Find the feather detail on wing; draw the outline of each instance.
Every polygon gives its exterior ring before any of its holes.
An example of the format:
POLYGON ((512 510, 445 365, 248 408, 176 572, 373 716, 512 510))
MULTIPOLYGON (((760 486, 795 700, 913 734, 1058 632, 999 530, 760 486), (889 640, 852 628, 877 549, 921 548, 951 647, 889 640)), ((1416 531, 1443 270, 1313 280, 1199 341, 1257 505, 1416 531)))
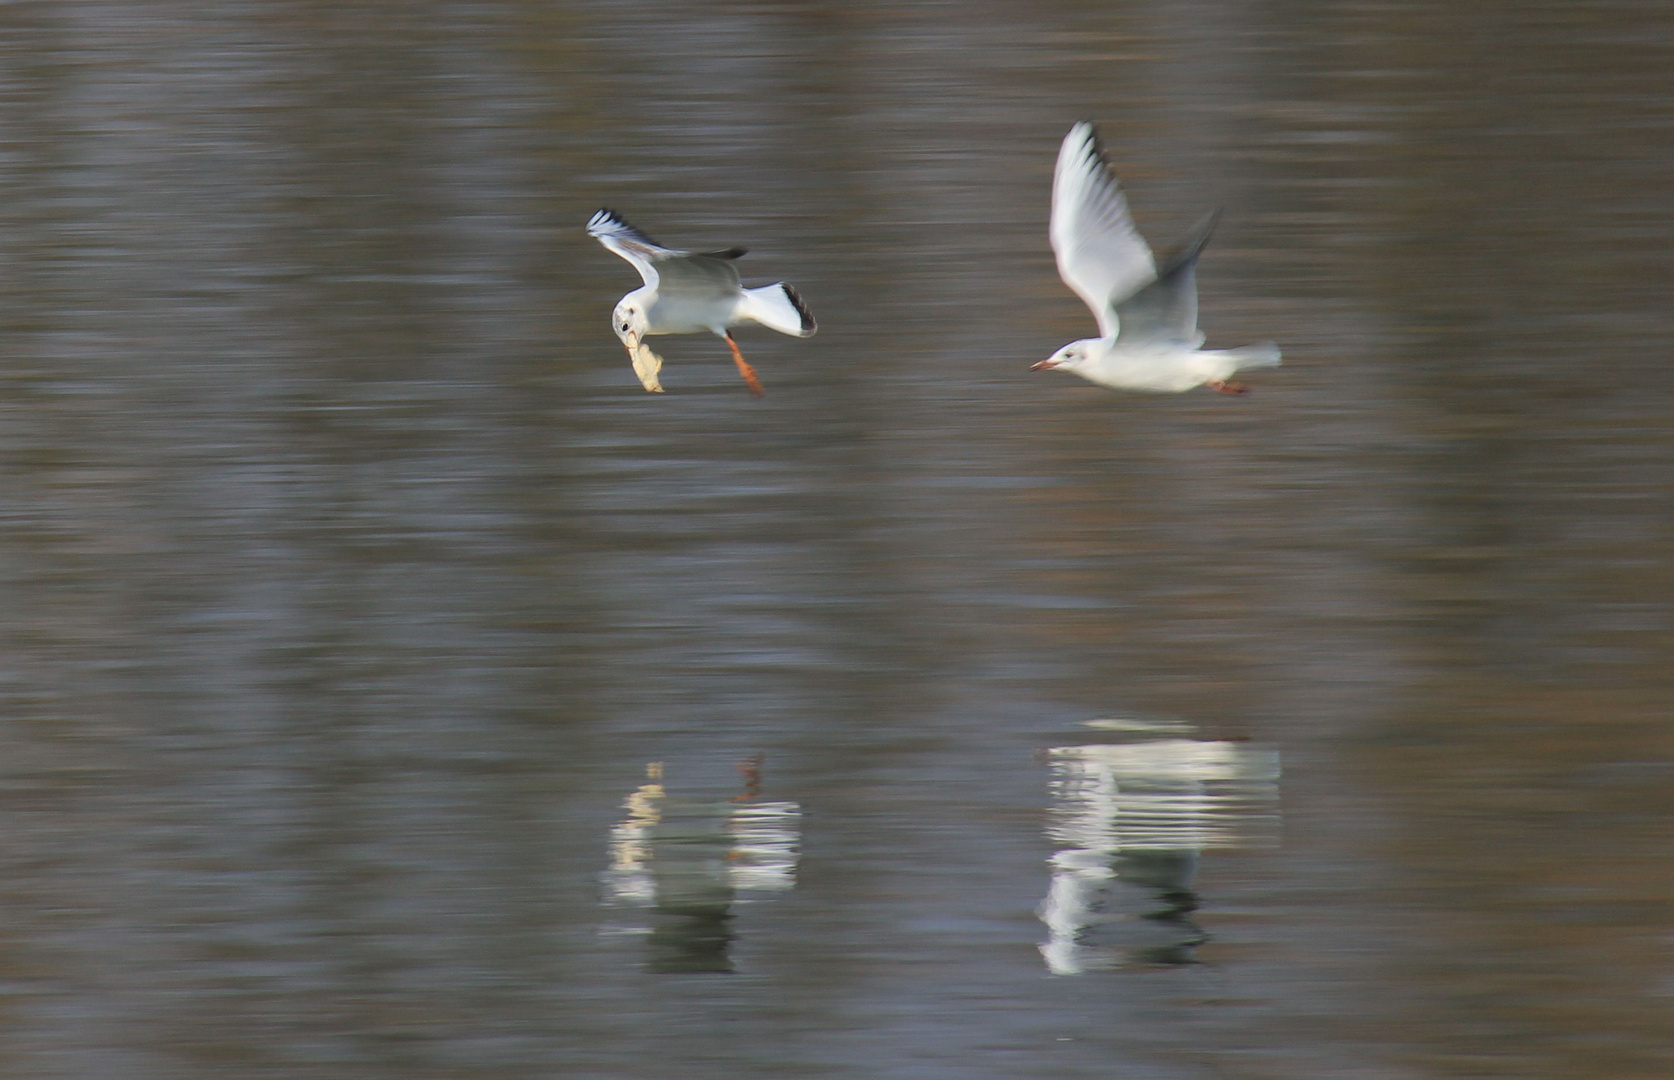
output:
POLYGON ((659 275, 654 263, 667 259, 687 256, 687 252, 664 247, 639 230, 611 209, 603 208, 594 214, 587 224, 587 231, 607 248, 629 262, 640 272, 646 286, 657 286, 659 275))
POLYGON ((662 246, 610 209, 606 208, 595 213, 588 223, 588 232, 608 248, 632 264, 640 273, 645 285, 655 289, 666 279, 671 289, 714 289, 736 290, 739 280, 737 271, 732 262, 745 254, 748 249, 735 247, 713 252, 696 253, 662 246))
POLYGON ((1092 124, 1079 121, 1062 142, 1054 177, 1050 237, 1061 278, 1092 309, 1106 338, 1117 331, 1116 305, 1155 278, 1156 270, 1151 251, 1134 226, 1122 190, 1103 153, 1092 124))

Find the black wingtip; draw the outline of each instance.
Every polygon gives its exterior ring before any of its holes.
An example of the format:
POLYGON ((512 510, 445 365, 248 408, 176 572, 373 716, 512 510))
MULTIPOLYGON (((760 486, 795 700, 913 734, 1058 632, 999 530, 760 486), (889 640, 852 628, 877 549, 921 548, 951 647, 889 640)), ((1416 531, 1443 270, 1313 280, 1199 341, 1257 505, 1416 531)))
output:
POLYGON ((589 219, 587 227, 590 233, 596 233, 600 229, 606 227, 618 228, 627 231, 640 241, 659 247, 663 246, 610 207, 602 207, 589 219))
POLYGON ((813 316, 805 303, 793 287, 788 284, 781 284, 782 290, 800 316, 801 322, 801 337, 811 337, 817 329, 817 324, 813 316))
POLYGON ((1087 131, 1085 142, 1088 153, 1101 163, 1108 164, 1101 138, 1096 124, 1089 120, 1078 120, 1073 127, 1085 127, 1087 131))
POLYGON ((1086 126, 1086 135, 1077 148, 1077 153, 1081 162, 1095 172, 1101 173, 1119 189, 1121 185, 1114 166, 1109 157, 1103 144, 1096 124, 1088 120, 1076 121, 1071 134, 1079 127, 1086 126))

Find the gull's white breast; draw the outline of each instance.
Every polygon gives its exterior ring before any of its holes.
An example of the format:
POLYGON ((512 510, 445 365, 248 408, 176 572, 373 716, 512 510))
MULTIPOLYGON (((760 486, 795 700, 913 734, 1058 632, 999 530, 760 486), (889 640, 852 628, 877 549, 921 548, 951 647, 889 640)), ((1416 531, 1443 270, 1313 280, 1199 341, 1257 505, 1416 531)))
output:
POLYGON ((1114 388, 1135 391, 1161 393, 1183 392, 1206 382, 1227 379, 1236 367, 1234 360, 1221 351, 1200 351, 1180 346, 1126 348, 1116 345, 1076 371, 1091 381, 1114 388))

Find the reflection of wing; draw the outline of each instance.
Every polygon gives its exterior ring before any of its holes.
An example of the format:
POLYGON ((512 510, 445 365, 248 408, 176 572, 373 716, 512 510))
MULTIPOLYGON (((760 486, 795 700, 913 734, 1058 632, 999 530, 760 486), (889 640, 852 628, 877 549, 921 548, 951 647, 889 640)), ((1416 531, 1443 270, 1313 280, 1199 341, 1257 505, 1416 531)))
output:
MULTIPOLYGON (((1277 824, 1279 761, 1277 752, 1245 744, 1166 736, 1139 742, 1100 743, 1052 748, 1049 752, 1054 799, 1047 834, 1060 845, 1050 860, 1052 885, 1037 912, 1050 934, 1039 947, 1052 973, 1067 975, 1128 965, 1173 965, 1193 962, 1192 950, 1207 938, 1189 916, 1197 900, 1190 887, 1201 853, 1206 850, 1270 844, 1277 824)), ((1138 725, 1109 721, 1093 721, 1108 730, 1133 731, 1138 725)))
POLYGON ((1091 123, 1079 122, 1071 130, 1061 145, 1054 178, 1050 236, 1061 278, 1093 311, 1106 338, 1117 330, 1114 306, 1156 275, 1150 248, 1134 227, 1124 195, 1103 154, 1091 123))
POLYGON ((1195 281, 1195 264, 1217 221, 1220 212, 1216 211, 1205 216, 1163 263, 1158 278, 1130 297, 1115 304, 1120 329, 1119 340, 1125 346, 1180 343, 1195 349, 1204 339, 1197 329, 1197 295, 1195 281))
POLYGON ((726 869, 734 889, 759 893, 780 892, 794 889, 800 837, 800 809, 796 803, 779 801, 741 805, 729 815, 726 828, 733 839, 726 869))
POLYGON ((677 287, 688 284, 700 287, 712 283, 738 285, 738 273, 729 263, 746 252, 742 247, 709 253, 696 253, 663 247, 610 209, 604 208, 595 213, 588 223, 588 231, 606 247, 631 263, 640 273, 645 285, 656 288, 661 278, 666 278, 677 287))

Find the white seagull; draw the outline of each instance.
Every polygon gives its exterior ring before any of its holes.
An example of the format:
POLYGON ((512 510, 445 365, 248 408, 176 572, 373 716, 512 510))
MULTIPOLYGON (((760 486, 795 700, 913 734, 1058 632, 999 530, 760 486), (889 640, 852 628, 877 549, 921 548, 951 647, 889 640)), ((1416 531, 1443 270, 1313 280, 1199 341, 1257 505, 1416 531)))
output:
POLYGON ((746 253, 744 247, 700 254, 663 247, 608 208, 596 212, 587 224, 588 233, 639 270, 644 286, 625 295, 616 305, 612 317, 613 330, 628 350, 636 374, 648 392, 664 392, 657 377, 663 361, 644 344, 645 336, 711 331, 725 340, 751 393, 760 397, 762 390, 754 370, 745 360, 727 328, 752 321, 789 335, 809 337, 817 330, 815 320, 795 290, 785 282, 745 290, 733 261, 746 253))
POLYGON ((1245 387, 1228 379, 1237 369, 1279 365, 1281 351, 1271 342, 1227 350, 1200 350, 1204 337, 1197 329, 1196 262, 1219 213, 1208 214, 1160 265, 1132 222, 1125 197, 1089 122, 1076 123, 1062 143, 1054 175, 1050 236, 1061 278, 1093 310, 1102 336, 1070 342, 1031 370, 1064 370, 1110 388, 1155 393, 1182 392, 1202 384, 1229 395, 1243 392, 1245 387))

